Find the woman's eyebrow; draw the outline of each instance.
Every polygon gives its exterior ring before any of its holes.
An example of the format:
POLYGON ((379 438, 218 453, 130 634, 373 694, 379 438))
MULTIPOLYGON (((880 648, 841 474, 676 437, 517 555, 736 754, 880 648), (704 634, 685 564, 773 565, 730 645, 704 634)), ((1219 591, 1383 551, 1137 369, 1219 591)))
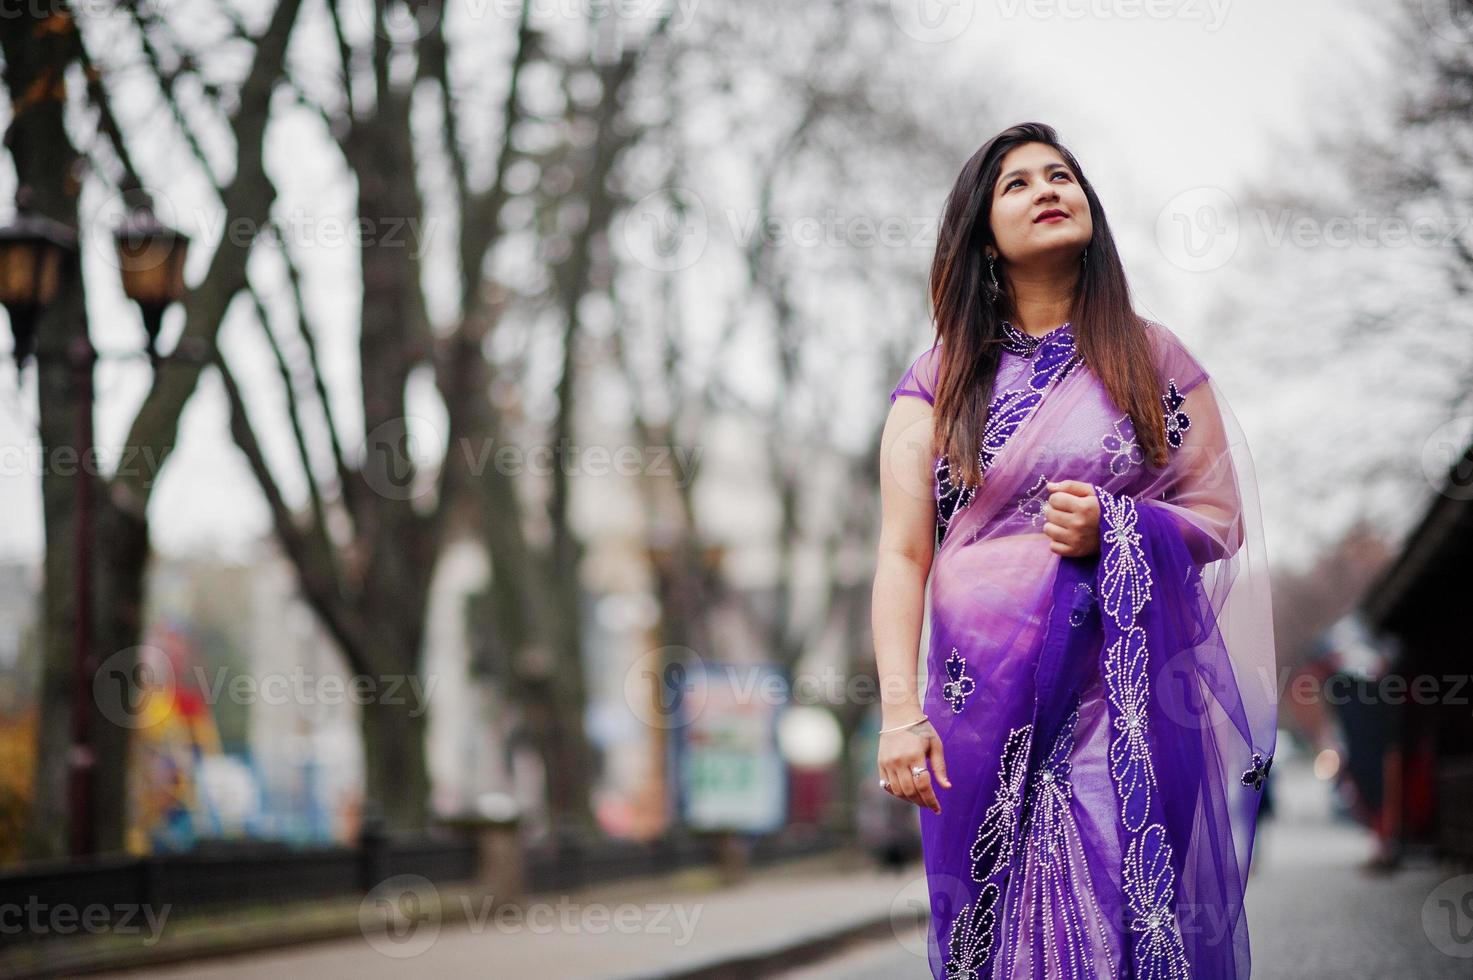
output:
MULTIPOLYGON (((999 183, 1003 182, 1014 176, 1025 175, 1031 171, 1027 168, 1019 168, 1002 175, 999 179, 999 183)), ((1054 162, 1046 165, 1041 169, 1046 171, 1056 169, 1066 169, 1065 165, 1060 162, 1054 162)))

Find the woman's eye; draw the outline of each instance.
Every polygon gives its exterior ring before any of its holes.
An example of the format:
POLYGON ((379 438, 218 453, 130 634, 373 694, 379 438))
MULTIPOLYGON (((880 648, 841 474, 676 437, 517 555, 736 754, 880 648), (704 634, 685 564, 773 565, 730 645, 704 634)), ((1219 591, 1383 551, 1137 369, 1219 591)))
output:
MULTIPOLYGON (((1004 186, 1004 191, 1010 190, 1015 185, 1023 183, 1022 178, 1013 178, 1004 186)), ((1050 181, 1055 177, 1062 176, 1067 180, 1071 177, 1066 171, 1060 170, 1050 175, 1050 181)))

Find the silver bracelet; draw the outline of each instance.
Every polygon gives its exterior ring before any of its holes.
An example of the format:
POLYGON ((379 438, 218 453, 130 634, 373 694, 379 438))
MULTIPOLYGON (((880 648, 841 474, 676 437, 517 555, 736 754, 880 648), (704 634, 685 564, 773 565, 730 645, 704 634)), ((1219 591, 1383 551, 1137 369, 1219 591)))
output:
POLYGON ((877 734, 884 734, 909 728, 928 720, 928 716, 923 713, 920 718, 907 724, 887 729, 881 729, 877 734))

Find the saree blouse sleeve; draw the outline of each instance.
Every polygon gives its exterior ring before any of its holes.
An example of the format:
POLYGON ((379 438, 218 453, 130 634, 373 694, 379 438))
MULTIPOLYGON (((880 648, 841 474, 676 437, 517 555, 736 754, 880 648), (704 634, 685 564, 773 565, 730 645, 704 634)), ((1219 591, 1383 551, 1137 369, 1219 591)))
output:
POLYGON ((940 349, 938 345, 932 345, 915 359, 902 376, 890 394, 892 404, 900 395, 909 395, 923 399, 929 404, 934 404, 934 394, 939 373, 940 349))

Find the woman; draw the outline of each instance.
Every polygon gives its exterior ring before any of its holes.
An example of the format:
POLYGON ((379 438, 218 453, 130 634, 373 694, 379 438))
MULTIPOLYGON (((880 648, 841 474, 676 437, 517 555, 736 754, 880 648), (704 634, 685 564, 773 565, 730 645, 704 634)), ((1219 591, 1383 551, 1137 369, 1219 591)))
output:
POLYGON ((882 442, 883 519, 874 592, 874 633, 884 701, 878 762, 884 789, 919 806, 931 912, 930 965, 936 978, 1248 978, 1248 935, 1242 902, 1259 799, 1274 751, 1277 698, 1267 571, 1250 458, 1236 422, 1206 371, 1165 326, 1137 317, 1102 205, 1076 160, 1045 124, 1010 127, 980 148, 965 165, 947 202, 930 277, 937 338, 896 384, 882 442), (918 693, 916 658, 928 575, 930 636, 924 695, 918 693))

